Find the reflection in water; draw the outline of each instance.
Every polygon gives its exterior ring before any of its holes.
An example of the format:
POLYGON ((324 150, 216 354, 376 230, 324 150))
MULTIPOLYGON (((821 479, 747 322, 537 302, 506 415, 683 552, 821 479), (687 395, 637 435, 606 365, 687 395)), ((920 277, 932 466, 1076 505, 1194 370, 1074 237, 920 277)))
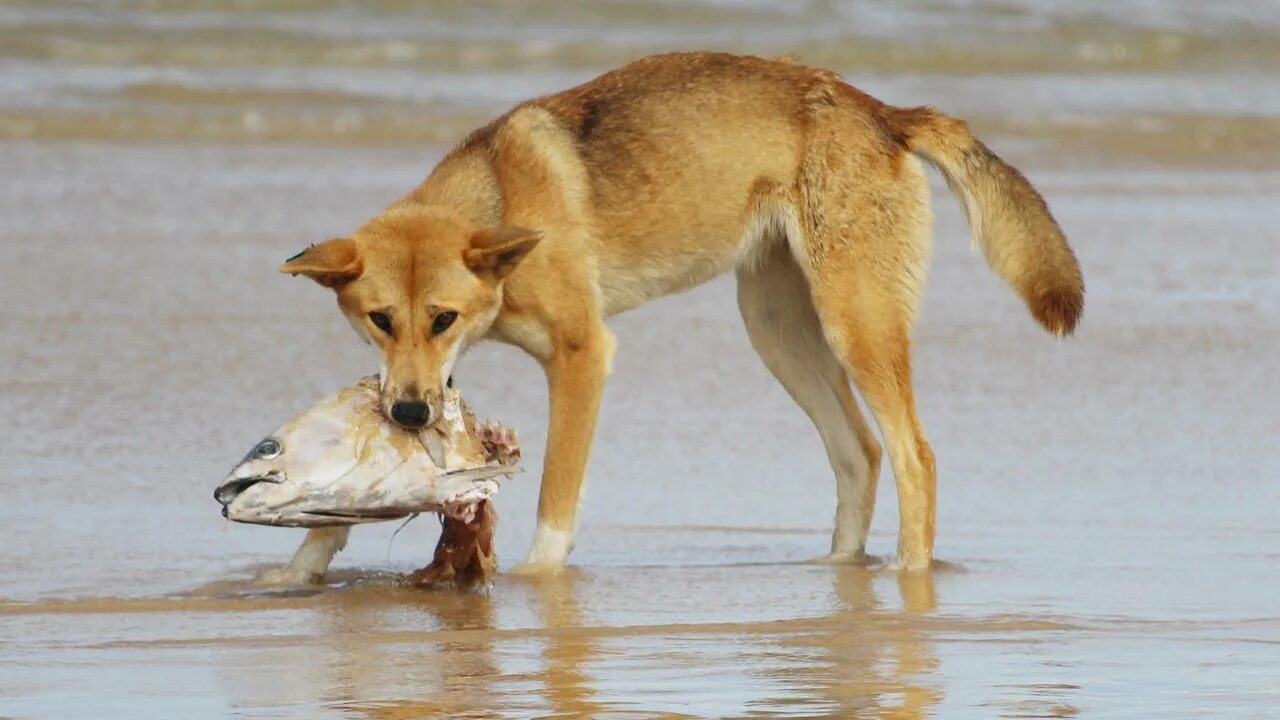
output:
MULTIPOLYGON (((876 589, 893 575, 861 567, 831 568, 833 613, 826 617, 715 628, 648 626, 587 626, 583 606, 591 594, 589 576, 576 569, 547 578, 503 578, 499 596, 397 588, 375 577, 326 593, 317 611, 314 643, 287 644, 277 649, 275 675, 264 676, 233 661, 224 670, 239 709, 317 703, 351 716, 382 719, 442 717, 601 717, 633 706, 643 714, 643 687, 612 682, 606 693, 590 670, 606 652, 617 653, 615 641, 633 636, 661 638, 663 646, 720 646, 731 661, 712 673, 748 672, 782 691, 748 703, 750 710, 775 715, 820 713, 832 717, 923 718, 941 701, 941 692, 930 677, 938 664, 927 625, 919 616, 929 614, 936 604, 932 574, 897 574, 902 609, 887 607, 876 589), (498 621, 498 613, 522 618, 523 630, 498 621)), ((652 665, 652 675, 635 679, 640 684, 660 684, 697 668, 671 664, 672 656, 650 657, 652 651, 631 645, 629 662, 652 665)))
POLYGON ((328 665, 329 677, 324 699, 329 707, 361 717, 391 720, 404 718, 520 716, 534 709, 561 717, 596 717, 607 710, 597 700, 586 667, 598 650, 599 639, 583 629, 579 594, 580 574, 572 570, 554 576, 507 581, 515 592, 503 597, 522 601, 538 621, 539 630, 495 632, 494 597, 484 593, 377 589, 378 602, 356 600, 359 590, 336 593, 341 599, 327 606, 325 636, 333 639, 334 654, 328 665), (403 623, 403 618, 386 616, 421 612, 431 623, 418 641, 415 637, 386 639, 370 629, 403 623), (543 645, 540 657, 528 654, 535 664, 526 671, 520 666, 527 646, 543 645), (408 698, 377 697, 393 688, 408 698), (389 591, 400 603, 387 603, 389 591))
POLYGON ((491 685, 500 674, 494 659, 494 637, 486 631, 494 627, 494 605, 490 594, 450 591, 428 592, 407 588, 394 591, 400 603, 334 603, 329 619, 332 623, 326 634, 335 639, 336 652, 330 665, 333 677, 326 700, 331 706, 360 716, 382 720, 440 717, 492 717, 500 708, 491 685), (389 612, 421 614, 425 632, 420 640, 412 636, 402 640, 385 640, 368 637, 369 629, 386 626, 389 612), (400 693, 410 694, 413 699, 401 699, 400 693))
MULTIPOLYGON (((887 704, 880 715, 887 718, 921 718, 927 716, 930 709, 941 701, 941 691, 936 684, 928 684, 928 675, 937 669, 939 663, 928 635, 920 629, 905 624, 891 635, 887 644, 894 663, 893 680, 901 686, 901 701, 897 706, 887 704)), ((898 573, 898 587, 905 614, 931 613, 937 607, 933 572, 898 573)))
POLYGON ((821 716, 836 718, 926 718, 943 698, 938 683, 929 677, 938 666, 933 641, 916 616, 930 613, 937 607, 933 573, 897 573, 897 586, 903 610, 887 609, 876 591, 876 581, 887 576, 863 566, 834 567, 832 577, 837 608, 832 615, 821 620, 817 630, 810 633, 779 634, 774 640, 778 646, 768 654, 777 657, 776 669, 767 672, 787 674, 777 679, 793 693, 789 697, 770 700, 765 704, 771 708, 799 706, 806 717, 812 717, 817 705, 823 708, 821 716))
MULTIPOLYGON (((712 714, 860 718, 923 718, 936 714, 944 698, 937 641, 949 632, 1000 631, 998 622, 967 625, 936 616, 935 573, 902 573, 851 566, 801 570, 794 580, 819 583, 804 594, 815 613, 799 613, 800 617, 734 622, 653 623, 655 616, 634 625, 614 616, 607 583, 577 569, 543 578, 502 577, 492 595, 401 588, 378 576, 325 592, 314 606, 314 626, 304 635, 254 642, 256 663, 244 663, 244 654, 229 652, 223 672, 234 706, 252 716, 254 709, 319 705, 352 717, 387 719, 443 717, 656 717, 683 711, 684 706, 717 708, 712 714)), ((1006 685, 982 706, 1012 716, 1065 717, 1078 713, 1071 700, 1078 686, 1037 681, 1006 685)), ((666 574, 665 582, 703 581, 709 584, 698 602, 723 602, 717 577, 707 577, 703 568, 666 574)), ((656 603, 670 604, 636 576, 628 591, 654 594, 656 603)))
POLYGON ((553 632, 548 636, 543 653, 545 668, 534 675, 541 681, 546 701, 555 715, 567 717, 592 717, 604 711, 606 706, 595 700, 596 694, 591 685, 591 677, 585 672, 585 666, 599 651, 599 639, 586 632, 582 632, 583 616, 578 595, 579 583, 579 572, 573 568, 565 572, 549 576, 531 578, 528 584, 535 602, 538 617, 544 627, 562 632, 553 632))

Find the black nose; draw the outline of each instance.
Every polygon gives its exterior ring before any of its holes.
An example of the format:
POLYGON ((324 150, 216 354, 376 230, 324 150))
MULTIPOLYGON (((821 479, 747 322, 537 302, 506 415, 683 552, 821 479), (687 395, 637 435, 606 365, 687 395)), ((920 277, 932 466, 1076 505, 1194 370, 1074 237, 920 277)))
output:
POLYGON ((398 401, 392 405, 391 416, 394 421, 405 427, 416 428, 426 425, 430 416, 430 409, 426 403, 419 401, 398 401))
POLYGON ((231 503, 239 494, 249 487, 263 481, 263 478, 246 478, 231 481, 223 484, 215 490, 214 496, 217 501, 225 507, 231 503))

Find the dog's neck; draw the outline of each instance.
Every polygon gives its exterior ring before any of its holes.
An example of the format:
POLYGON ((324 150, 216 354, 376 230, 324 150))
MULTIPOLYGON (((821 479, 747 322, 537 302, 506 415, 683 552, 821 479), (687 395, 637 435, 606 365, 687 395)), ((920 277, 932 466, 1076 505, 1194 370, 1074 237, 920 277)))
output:
POLYGON ((464 148, 453 151, 442 160, 423 183, 393 205, 411 204, 440 208, 443 212, 460 215, 478 227, 491 227, 501 224, 503 217, 501 193, 495 176, 490 165, 482 154, 471 148, 464 148))

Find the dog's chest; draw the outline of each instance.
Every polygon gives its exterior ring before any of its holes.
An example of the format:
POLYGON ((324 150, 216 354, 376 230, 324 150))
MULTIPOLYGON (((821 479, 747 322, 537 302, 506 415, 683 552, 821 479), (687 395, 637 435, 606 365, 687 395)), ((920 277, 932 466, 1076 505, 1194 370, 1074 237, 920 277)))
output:
POLYGON ((525 314, 503 313, 495 320, 485 338, 517 346, 536 358, 543 359, 549 358, 552 353, 551 337, 547 328, 533 318, 525 314))

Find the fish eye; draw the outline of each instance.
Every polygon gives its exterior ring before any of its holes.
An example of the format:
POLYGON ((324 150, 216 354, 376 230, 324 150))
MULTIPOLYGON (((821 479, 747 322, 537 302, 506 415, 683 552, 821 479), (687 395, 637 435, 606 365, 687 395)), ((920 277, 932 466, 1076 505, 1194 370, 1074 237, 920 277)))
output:
POLYGON ((389 318, 385 313, 379 312, 372 312, 367 315, 371 322, 380 330, 388 336, 393 336, 393 330, 391 322, 389 318))
POLYGON ((253 453, 257 459, 272 459, 279 456, 282 451, 279 442, 271 438, 267 438, 258 444, 253 453))
POLYGON ((457 317, 457 313, 453 311, 445 311, 436 315, 432 327, 432 334, 437 335, 445 331, 453 324, 457 317))

